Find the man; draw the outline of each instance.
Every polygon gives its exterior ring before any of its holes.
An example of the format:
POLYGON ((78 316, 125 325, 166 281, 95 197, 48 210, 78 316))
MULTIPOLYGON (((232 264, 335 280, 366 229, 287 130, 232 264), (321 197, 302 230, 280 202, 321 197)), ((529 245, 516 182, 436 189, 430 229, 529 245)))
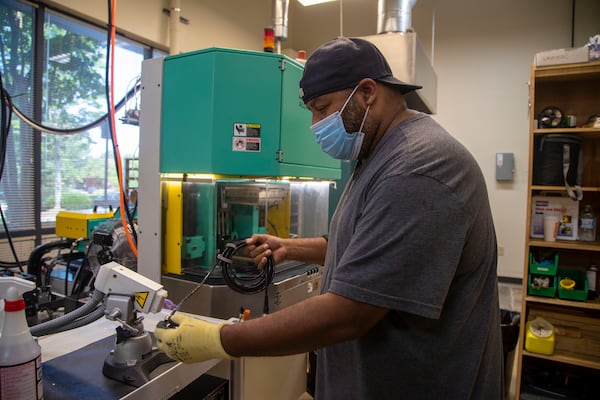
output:
POLYGON ((496 238, 484 178, 471 154, 428 116, 408 109, 403 95, 419 88, 394 78, 387 62, 375 46, 359 38, 338 38, 323 45, 307 60, 300 86, 301 97, 313 115, 312 129, 323 150, 335 158, 359 161, 333 216, 328 238, 283 239, 267 235, 253 235, 246 246, 261 268, 272 255, 276 264, 288 258, 326 266, 321 294, 264 317, 237 324, 217 326, 176 314, 180 327, 170 330, 156 329, 157 345, 173 358, 191 362, 215 357, 270 356, 306 352, 317 349, 317 399, 501 399, 503 395, 503 358, 496 270, 496 238))

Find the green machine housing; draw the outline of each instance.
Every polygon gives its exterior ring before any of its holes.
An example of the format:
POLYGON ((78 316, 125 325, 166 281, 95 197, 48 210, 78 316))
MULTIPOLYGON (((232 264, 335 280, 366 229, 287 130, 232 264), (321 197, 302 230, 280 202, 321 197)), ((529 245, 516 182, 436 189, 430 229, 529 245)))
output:
POLYGON ((281 54, 255 52, 218 48, 209 48, 204 50, 166 57, 164 62, 162 127, 160 168, 162 173, 204 173, 243 176, 280 177, 284 176, 326 179, 338 179, 340 175, 340 162, 323 153, 310 130, 311 116, 299 96, 299 82, 304 68, 301 64, 281 54))
POLYGON ((341 178, 341 162, 323 153, 310 130, 311 115, 299 97, 299 85, 304 66, 284 55, 219 48, 210 48, 193 52, 166 57, 163 64, 161 133, 160 138, 160 167, 163 200, 164 242, 163 272, 181 274, 199 267, 204 270, 214 263, 217 251, 228 242, 249 236, 253 233, 269 233, 284 237, 319 235, 328 232, 329 182, 341 178))

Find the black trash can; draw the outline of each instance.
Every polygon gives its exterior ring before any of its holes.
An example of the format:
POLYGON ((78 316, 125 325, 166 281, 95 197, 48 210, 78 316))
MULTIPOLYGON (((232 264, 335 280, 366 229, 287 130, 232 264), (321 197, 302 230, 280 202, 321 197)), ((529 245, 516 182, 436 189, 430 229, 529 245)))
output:
POLYGON ((511 377, 513 365, 513 358, 509 359, 509 355, 515 348, 518 341, 520 322, 520 312, 501 309, 501 328, 503 344, 504 364, 504 379, 507 393, 510 387, 511 377))

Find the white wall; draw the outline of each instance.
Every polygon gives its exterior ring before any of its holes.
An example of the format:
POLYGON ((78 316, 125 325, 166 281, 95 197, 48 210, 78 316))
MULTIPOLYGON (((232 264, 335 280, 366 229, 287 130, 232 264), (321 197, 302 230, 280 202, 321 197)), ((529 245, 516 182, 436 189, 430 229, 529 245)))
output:
MULTIPOLYGON (((499 275, 522 278, 524 250, 528 156, 528 85, 530 67, 534 54, 539 51, 571 46, 571 0, 451 0, 419 0, 413 10, 413 25, 427 51, 432 54, 438 78, 438 112, 434 117, 472 152, 483 170, 489 191, 499 243, 504 255, 499 258, 499 275), (495 156, 496 152, 511 152, 515 154, 516 172, 513 183, 495 182, 495 156)), ((190 25, 180 26, 180 51, 188 51, 211 46, 230 47, 261 51, 263 28, 271 24, 272 0, 235 0, 213 1, 181 0, 182 16, 190 20, 190 25)), ((312 51, 320 44, 340 34, 339 2, 304 8, 294 0, 290 0, 289 36, 283 47, 312 51)), ((168 17, 161 10, 169 7, 169 0, 119 0, 117 4, 117 27, 165 46, 169 45, 168 17)), ((362 36, 376 33, 377 0, 343 0, 343 34, 347 36, 362 36)), ((600 32, 600 0, 576 0, 575 46, 584 45, 589 36, 600 32)), ((105 3, 92 1, 60 0, 57 3, 102 21, 106 19, 105 3)))
MULTIPOLYGON (((528 86, 530 66, 534 54, 539 51, 571 46, 571 1, 553 1, 551 8, 546 0, 505 0, 501 1, 455 0, 451 1, 434 1, 435 17, 435 68, 438 75, 438 112, 435 118, 472 151, 485 175, 496 227, 499 246, 505 255, 499 257, 499 275, 521 278, 523 269, 528 167, 528 86), (495 181, 495 156, 496 152, 512 152, 515 156, 516 171, 513 182, 503 183, 495 181)), ((592 0, 586 2, 579 0, 577 4, 583 15, 596 15, 595 26, 585 26, 576 19, 578 37, 575 38, 575 46, 583 46, 593 33, 600 33, 600 2, 592 0)))
POLYGON ((497 232, 499 251, 499 272, 500 276, 521 277, 523 271, 528 165, 528 86, 530 67, 534 53, 543 49, 569 46, 570 28, 569 1, 554 5, 551 13, 544 16, 545 24, 537 23, 539 11, 545 7, 545 0, 526 1, 516 0, 491 1, 461 0, 449 2, 438 1, 435 6, 435 68, 438 74, 438 114, 434 117, 468 148, 479 162, 486 179, 497 232), (495 156, 497 152, 514 152, 516 171, 513 182, 503 183, 495 181, 495 156))
MULTIPOLYGON (((271 25, 272 15, 272 0, 223 0, 219 1, 207 0, 180 0, 181 16, 189 21, 189 25, 179 23, 178 45, 182 52, 216 46, 261 51, 263 47, 263 35, 264 27, 271 25)), ((171 8, 169 0, 118 0, 116 11, 116 24, 119 29, 130 33, 166 47, 170 45, 169 18, 162 10, 171 8)), ((107 2, 87 0, 56 0, 51 3, 82 15, 89 16, 106 24, 107 17, 107 2)))

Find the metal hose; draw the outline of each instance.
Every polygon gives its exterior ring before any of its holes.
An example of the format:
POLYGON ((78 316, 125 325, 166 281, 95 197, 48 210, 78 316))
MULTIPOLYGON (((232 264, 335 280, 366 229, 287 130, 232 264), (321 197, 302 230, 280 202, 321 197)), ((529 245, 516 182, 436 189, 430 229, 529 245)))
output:
POLYGON ((70 325, 81 318, 85 317, 89 314, 94 313, 99 308, 104 309, 104 307, 98 307, 104 298, 105 294, 97 290, 92 293, 92 298, 82 306, 58 318, 50 320, 32 327, 30 329, 32 336, 42 336, 62 331, 62 327, 70 325))
MULTIPOLYGON (((49 327, 44 330, 37 330, 35 336, 43 336, 55 333, 63 332, 83 326, 95 321, 101 318, 105 315, 105 309, 104 305, 99 305, 96 309, 92 310, 89 314, 83 316, 71 322, 67 322, 63 325, 58 326, 54 327, 49 327)), ((32 335, 34 335, 33 328, 31 331, 32 335)))

